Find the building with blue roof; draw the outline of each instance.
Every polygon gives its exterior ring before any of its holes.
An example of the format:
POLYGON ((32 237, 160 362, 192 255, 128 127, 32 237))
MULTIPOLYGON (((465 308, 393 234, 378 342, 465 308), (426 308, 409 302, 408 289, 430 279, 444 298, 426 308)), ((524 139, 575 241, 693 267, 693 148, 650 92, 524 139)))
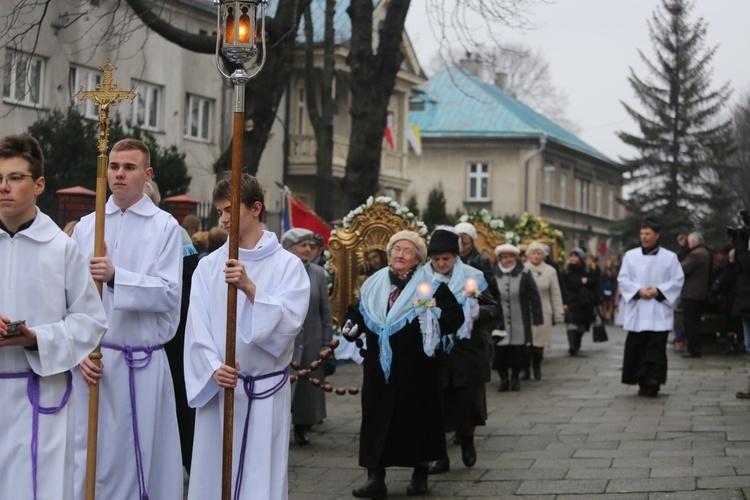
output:
POLYGON ((622 217, 622 208, 616 203, 622 192, 621 170, 617 163, 567 130, 525 105, 502 88, 502 77, 493 85, 478 78, 482 67, 476 60, 466 60, 461 66, 447 69, 429 78, 426 83, 416 89, 418 93, 410 102, 409 122, 419 128, 422 155, 410 154, 408 177, 414 180, 408 190, 415 192, 419 205, 424 206, 431 190, 441 185, 445 195, 448 213, 465 212, 484 208, 496 216, 517 215, 527 212, 537 215, 564 231, 568 243, 578 244, 609 236, 612 222, 622 217))

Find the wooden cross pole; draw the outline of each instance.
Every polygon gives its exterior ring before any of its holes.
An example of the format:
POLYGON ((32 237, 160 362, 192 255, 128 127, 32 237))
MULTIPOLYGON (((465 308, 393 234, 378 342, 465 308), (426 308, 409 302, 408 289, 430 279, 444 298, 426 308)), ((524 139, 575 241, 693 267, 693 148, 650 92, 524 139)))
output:
MULTIPOLYGON (((112 71, 118 69, 107 59, 106 64, 98 69, 103 72, 101 83, 96 85, 96 90, 84 90, 83 84, 73 96, 81 104, 85 100, 92 100, 99 108, 99 125, 97 169, 94 247, 94 257, 104 257, 104 240, 105 208, 107 189, 109 114, 110 107, 116 106, 117 102, 123 100, 129 100, 131 104, 139 94, 134 90, 133 86, 128 90, 121 90, 117 88, 117 84, 112 84, 112 71)), ((88 438, 87 449, 85 495, 85 500, 94 500, 95 496, 98 420, 99 392, 99 384, 89 386, 88 438)), ((97 365, 101 367, 101 349, 99 345, 88 357, 97 365)), ((102 292, 102 282, 95 281, 101 298, 102 292)))

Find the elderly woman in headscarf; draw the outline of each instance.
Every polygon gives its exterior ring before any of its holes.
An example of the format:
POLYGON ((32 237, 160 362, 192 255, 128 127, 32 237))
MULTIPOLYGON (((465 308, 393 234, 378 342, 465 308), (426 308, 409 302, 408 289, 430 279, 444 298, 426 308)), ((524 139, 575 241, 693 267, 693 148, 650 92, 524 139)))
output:
POLYGON ((494 248, 498 258, 494 270, 500 296, 500 302, 503 314, 506 334, 505 338, 495 348, 494 365, 500 376, 499 391, 503 392, 509 389, 516 391, 520 390, 519 374, 524 358, 524 350, 532 344, 532 325, 541 325, 543 321, 542 305, 535 281, 518 257, 520 252, 517 247, 507 243, 494 248))
POLYGON ((372 275, 361 287, 359 305, 350 307, 342 333, 351 340, 364 331, 366 335, 366 349, 364 353, 359 464, 367 468, 368 478, 364 485, 352 491, 353 496, 360 498, 386 498, 385 468, 393 466, 413 467, 413 475, 406 492, 410 495, 422 495, 428 492, 428 463, 446 456, 446 449, 442 421, 442 391, 439 363, 441 336, 456 332, 464 322, 463 310, 448 286, 427 273, 423 266, 427 251, 424 240, 416 232, 405 230, 392 235, 385 249, 391 264, 372 275))
MULTIPOLYGON (((451 226, 438 226, 431 236, 428 248, 429 263, 425 265, 426 271, 447 285, 464 309, 464 322, 456 334, 451 334, 445 339, 446 355, 441 358, 444 405, 443 420, 446 432, 456 431, 460 442, 464 466, 473 467, 477 457, 474 442, 475 427, 485 425, 487 410, 485 385, 491 379, 490 352, 491 325, 502 321, 502 315, 496 301, 489 292, 487 283, 481 271, 465 264, 459 259, 459 236, 451 226)), ((450 463, 447 455, 441 459, 430 463, 429 474, 436 474, 449 471, 450 463)))
POLYGON ((532 339, 531 354, 534 378, 539 381, 542 377, 541 366, 543 358, 544 348, 551 346, 553 320, 560 325, 564 320, 564 312, 562 296, 556 270, 545 262, 547 247, 537 240, 528 245, 527 252, 528 259, 525 266, 530 271, 539 292, 542 306, 543 318, 543 324, 532 327, 532 339))
MULTIPOLYGON (((312 252, 311 246, 314 236, 312 231, 302 228, 294 228, 285 232, 281 240, 282 247, 302 260, 310 281, 310 298, 308 311, 302 329, 295 339, 295 348, 293 359, 305 368, 310 367, 311 363, 318 360, 332 339, 332 312, 326 285, 325 271, 320 267, 311 262, 312 252)), ((310 443, 307 432, 312 425, 320 423, 326 417, 325 394, 321 389, 312 385, 309 380, 313 378, 324 379, 323 368, 310 369, 310 379, 298 379, 294 386, 292 408, 293 437, 298 445, 303 446, 310 443)))

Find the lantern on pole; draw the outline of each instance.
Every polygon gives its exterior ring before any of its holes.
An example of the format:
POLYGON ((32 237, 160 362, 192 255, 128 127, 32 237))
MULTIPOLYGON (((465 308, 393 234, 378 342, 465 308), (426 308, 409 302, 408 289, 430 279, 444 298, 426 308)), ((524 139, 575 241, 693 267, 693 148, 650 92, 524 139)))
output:
MULTIPOLYGON (((265 12, 268 0, 214 0, 217 10, 217 35, 216 58, 217 68, 222 77, 230 81, 233 87, 233 108, 234 112, 231 171, 231 204, 229 242, 229 259, 238 259, 239 251, 239 216, 241 200, 241 180, 244 120, 245 92, 245 85, 259 74, 265 62, 266 53, 265 38, 265 12), (238 67, 230 74, 223 69, 222 56, 238 67), (257 61, 250 73, 245 69, 245 65, 253 60, 257 61), (258 48, 258 39, 260 39, 260 54, 258 48), (258 17, 258 7, 260 7, 260 17, 258 17)), ((222 500, 230 500, 232 483, 232 453, 234 410, 234 389, 225 389, 224 402, 222 488, 222 500)), ((237 308, 237 288, 232 284, 228 284, 227 308, 226 347, 225 364, 235 367, 236 326, 237 308)))

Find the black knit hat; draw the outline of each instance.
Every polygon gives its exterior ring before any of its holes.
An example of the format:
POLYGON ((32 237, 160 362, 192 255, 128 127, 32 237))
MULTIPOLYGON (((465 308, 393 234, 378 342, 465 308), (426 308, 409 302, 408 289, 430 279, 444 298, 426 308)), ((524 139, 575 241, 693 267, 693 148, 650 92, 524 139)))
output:
POLYGON ((442 229, 436 229, 431 236, 428 247, 428 255, 447 252, 455 254, 459 254, 459 237, 457 233, 442 229))

